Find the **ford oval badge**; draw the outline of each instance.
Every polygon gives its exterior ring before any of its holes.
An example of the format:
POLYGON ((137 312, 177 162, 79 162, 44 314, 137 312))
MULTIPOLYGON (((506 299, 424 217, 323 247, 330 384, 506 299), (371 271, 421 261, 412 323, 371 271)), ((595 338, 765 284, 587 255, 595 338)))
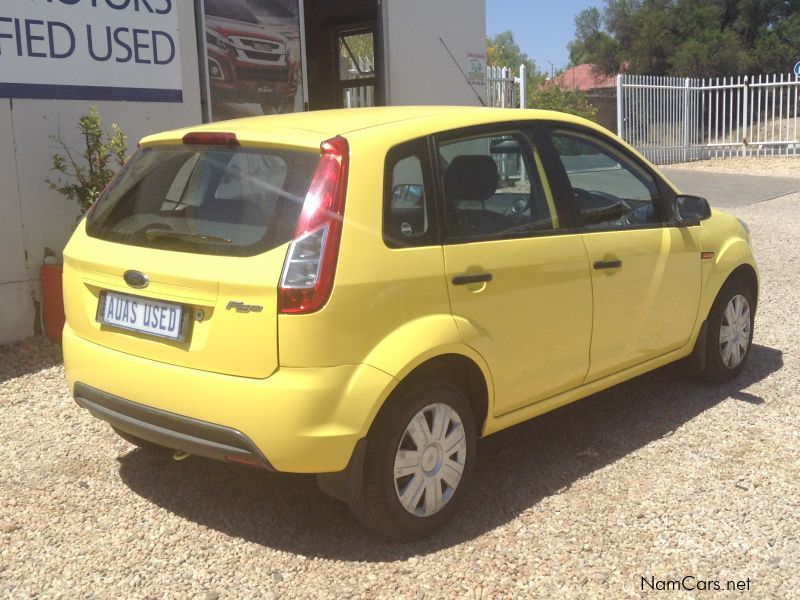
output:
POLYGON ((149 279, 146 275, 141 272, 133 270, 129 270, 124 273, 123 277, 125 281, 129 286, 133 288, 139 289, 146 288, 149 283, 149 279))

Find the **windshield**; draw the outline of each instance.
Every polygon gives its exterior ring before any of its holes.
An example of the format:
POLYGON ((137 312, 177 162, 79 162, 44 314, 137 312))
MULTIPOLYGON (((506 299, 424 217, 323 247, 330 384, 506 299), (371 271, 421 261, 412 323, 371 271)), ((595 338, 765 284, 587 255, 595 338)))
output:
POLYGON ((319 153, 290 150, 181 146, 142 149, 133 157, 115 183, 98 202, 87 223, 87 235, 110 241, 132 245, 206 254, 249 256, 272 249, 289 241, 295 229, 305 196, 319 159, 319 153))
POLYGON ((244 3, 237 0, 205 0, 205 11, 206 15, 229 19, 252 24, 258 24, 258 20, 250 9, 244 3))

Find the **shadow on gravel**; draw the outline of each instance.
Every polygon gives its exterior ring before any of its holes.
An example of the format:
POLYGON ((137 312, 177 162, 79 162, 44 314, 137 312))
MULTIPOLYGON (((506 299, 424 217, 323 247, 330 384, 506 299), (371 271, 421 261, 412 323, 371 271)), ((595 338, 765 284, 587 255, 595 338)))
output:
POLYGON ((63 360, 61 346, 42 336, 35 336, 22 341, 6 345, 0 345, 0 383, 61 364, 63 360))
POLYGON ((675 366, 665 367, 482 440, 479 444, 478 461, 473 487, 451 524, 428 541, 392 545, 364 532, 350 515, 347 507, 319 492, 313 476, 268 473, 193 457, 177 463, 167 455, 136 450, 120 458, 120 478, 136 493, 174 514, 220 532, 271 548, 301 555, 352 561, 391 561, 428 553, 465 542, 510 521, 543 498, 568 488, 577 480, 670 433, 703 412, 728 398, 747 402, 755 412, 764 400, 743 390, 783 367, 781 351, 755 344, 747 367, 736 381, 714 386, 684 379, 675 366))

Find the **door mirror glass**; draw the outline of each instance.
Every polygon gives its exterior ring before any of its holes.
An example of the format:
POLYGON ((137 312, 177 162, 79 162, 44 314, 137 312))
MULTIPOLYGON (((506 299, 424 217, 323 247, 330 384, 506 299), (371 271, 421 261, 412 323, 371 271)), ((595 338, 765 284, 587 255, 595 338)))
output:
POLYGON ((679 224, 692 224, 710 218, 711 214, 711 209, 707 200, 703 197, 688 195, 678 195, 675 199, 676 214, 679 224))

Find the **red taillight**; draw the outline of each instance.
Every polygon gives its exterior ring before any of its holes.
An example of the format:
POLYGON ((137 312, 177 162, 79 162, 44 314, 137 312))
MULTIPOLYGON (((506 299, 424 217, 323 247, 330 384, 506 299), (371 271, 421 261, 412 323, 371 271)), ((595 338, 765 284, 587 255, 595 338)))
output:
POLYGON ((183 136, 182 140, 183 144, 190 145, 198 145, 227 146, 236 147, 240 145, 238 140, 235 134, 230 132, 192 132, 183 136))
POLYGON ((279 287, 279 302, 280 312, 286 314, 305 314, 317 311, 325 305, 332 291, 341 236, 348 174, 349 148, 347 141, 340 136, 322 143, 321 148, 321 158, 306 196, 293 239, 288 252, 279 287))

